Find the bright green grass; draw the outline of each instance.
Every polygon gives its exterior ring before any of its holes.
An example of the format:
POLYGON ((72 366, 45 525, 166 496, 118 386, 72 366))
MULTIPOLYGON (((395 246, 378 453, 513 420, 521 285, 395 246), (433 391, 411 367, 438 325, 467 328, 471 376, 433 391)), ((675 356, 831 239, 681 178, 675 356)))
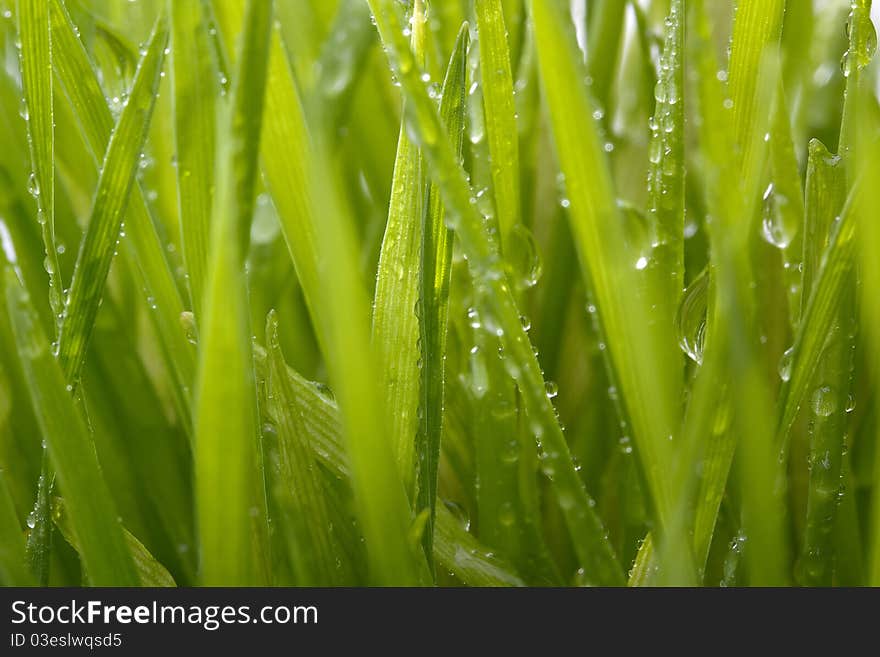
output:
POLYGON ((7 585, 880 585, 880 148, 880 103, 871 0, 276 0, 0 0, 0 552, 0 583, 7 585))

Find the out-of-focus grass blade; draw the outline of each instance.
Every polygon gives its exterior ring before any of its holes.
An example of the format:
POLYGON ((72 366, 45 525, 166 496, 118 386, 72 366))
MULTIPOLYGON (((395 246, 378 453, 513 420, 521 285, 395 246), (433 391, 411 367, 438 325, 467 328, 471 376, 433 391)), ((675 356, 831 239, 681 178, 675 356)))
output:
POLYGON ((686 17, 683 0, 672 0, 669 16, 667 17, 665 42, 660 63, 660 74, 654 91, 656 104, 651 123, 652 134, 649 149, 649 208, 655 234, 651 237, 659 244, 655 251, 657 261, 656 274, 668 283, 661 297, 664 317, 672 322, 684 284, 685 142, 684 40, 686 17))
POLYGON ((216 104, 220 85, 202 3, 189 0, 169 0, 172 32, 171 45, 173 104, 175 123, 178 193, 182 249, 187 270, 193 309, 197 318, 201 317, 201 306, 204 294, 208 245, 209 240, 216 131, 216 104))
POLYGON ((752 146, 749 137, 757 119, 756 115, 760 110, 757 85, 758 75, 768 44, 778 44, 781 38, 785 0, 741 0, 737 4, 729 66, 729 93, 733 104, 734 146, 739 149, 743 161, 749 161, 751 157, 749 150, 752 146))
POLYGON ((45 252, 45 266, 49 279, 49 299, 57 331, 60 324, 63 307, 63 284, 61 280, 55 235, 55 201, 53 77, 45 72, 52 69, 53 52, 49 26, 49 8, 46 0, 17 0, 18 31, 21 44, 20 59, 24 98, 23 115, 26 119, 32 169, 28 183, 30 194, 36 198, 45 252))
POLYGON ((610 361, 621 389, 622 400, 632 427, 654 508, 661 525, 667 518, 670 502, 665 479, 675 415, 679 404, 678 387, 667 380, 659 380, 663 373, 672 371, 672 360, 680 355, 668 346, 676 344, 672 321, 664 322, 650 316, 650 308, 658 294, 651 289, 650 279, 641 275, 655 257, 649 245, 641 245, 643 250, 632 249, 626 242, 618 215, 604 150, 595 125, 575 117, 592 116, 590 99, 578 82, 582 77, 576 49, 568 35, 569 27, 557 2, 532 2, 532 10, 544 91, 550 111, 557 153, 565 179, 566 191, 571 203, 569 215, 583 270, 595 295, 601 326, 608 345, 610 361), (619 295, 620 287, 644 291, 639 295, 619 295))
MULTIPOLYGON (((181 328, 180 318, 184 308, 172 273, 165 257, 165 250, 154 227, 141 186, 135 184, 129 204, 126 226, 128 238, 123 242, 133 264, 132 268, 148 302, 156 311, 149 314, 160 339, 168 370, 174 378, 173 392, 179 419, 191 437, 189 391, 194 381, 195 361, 192 348, 181 328)), ((60 0, 50 0, 55 69, 58 79, 68 98, 95 166, 99 166, 109 143, 114 125, 114 120, 94 68, 78 35, 78 31, 60 0)))
MULTIPOLYGON (((419 424, 417 441, 418 485, 417 509, 431 509, 430 523, 425 533, 425 547, 431 553, 441 439, 443 428, 446 376, 445 366, 451 268, 454 235, 447 227, 445 221, 446 212, 436 185, 429 184, 427 202, 422 231, 420 288, 421 310, 420 334, 422 359, 420 398, 422 417, 419 424)), ((440 115, 456 154, 460 159, 463 154, 466 110, 466 91, 469 32, 466 24, 461 29, 449 62, 441 91, 440 115)))
POLYGON ((445 131, 435 105, 425 89, 421 71, 405 39, 397 4, 391 0, 371 0, 370 5, 394 72, 400 81, 407 101, 408 123, 428 163, 432 179, 441 191, 447 214, 446 222, 455 232, 470 265, 484 327, 503 339, 509 373, 520 385, 532 423, 531 428, 543 446, 543 469, 553 481, 579 559, 588 579, 600 583, 622 583, 623 575, 604 528, 576 471, 552 404, 547 396, 541 370, 524 329, 496 247, 489 237, 483 219, 474 203, 470 188, 449 141, 443 137, 445 131))
POLYGON ((252 585, 260 576, 260 536, 265 533, 259 513, 259 474, 256 392, 247 301, 245 261, 254 203, 269 48, 272 24, 272 2, 248 0, 245 13, 236 78, 233 82, 232 100, 219 124, 227 137, 219 145, 212 228, 195 409, 196 450, 195 454, 196 502, 202 583, 209 585, 252 585))
MULTIPOLYGON (((414 459, 420 384, 419 361, 421 357, 419 339, 420 287, 419 283, 425 192, 425 181, 421 153, 408 137, 406 126, 401 125, 388 217, 380 253, 373 310, 372 336, 382 368, 382 382, 388 399, 390 440, 395 452, 401 477, 410 499, 415 498, 416 463, 414 459)), ((427 25, 422 0, 416 0, 411 21, 412 47, 417 59, 423 64, 427 25)))
MULTIPOLYGON (((123 527, 124 539, 139 579, 140 586, 147 587, 175 587, 176 583, 171 575, 165 567, 155 559, 149 551, 136 537, 123 527)), ((53 503, 53 520, 64 538, 77 552, 81 552, 80 543, 71 522, 62 499, 57 497, 53 503)))
MULTIPOLYGON (((364 532, 374 581, 385 584, 416 584, 425 580, 427 574, 423 559, 409 539, 411 512, 385 431, 386 411, 374 375, 375 367, 369 336, 369 310, 351 233, 351 222, 333 184, 335 173, 326 158, 327 148, 319 141, 323 131, 309 135, 301 102, 276 31, 270 49, 263 156, 264 168, 302 287, 317 328, 333 388, 341 407, 359 517, 364 532), (276 148, 277 143, 288 144, 287 149, 276 148)), ((215 2, 214 6, 228 43, 234 25, 239 24, 235 5, 215 2)), ((314 116, 319 125, 322 117, 314 116)))
POLYGON ((78 254, 59 336, 58 358, 67 379, 72 385, 76 385, 82 365, 118 240, 121 227, 150 123, 163 63, 168 31, 165 20, 161 17, 154 27, 148 48, 141 61, 128 100, 110 139, 103 163, 89 223, 78 254))
POLYGON ((346 576, 338 557, 342 552, 327 505, 326 490, 319 476, 315 454, 304 417, 298 409, 297 390, 291 379, 279 344, 277 315, 273 311, 267 319, 266 336, 268 352, 267 405, 266 411, 272 419, 278 442, 275 454, 268 450, 272 473, 276 479, 273 487, 284 511, 284 521, 291 526, 289 550, 298 585, 319 585, 324 586, 345 583, 346 576))
POLYGON ((489 149, 491 176, 495 202, 495 208, 502 247, 506 245, 509 232, 519 221, 520 212, 518 135, 514 97, 513 78, 502 0, 475 0, 474 5, 479 35, 480 63, 485 129, 489 149))
POLYGON ((0 544, 0 582, 4 586, 19 586, 32 585, 34 580, 26 565, 25 542, 24 535, 6 481, 7 475, 0 469, 0 535, 4 536, 0 544))
POLYGON ((4 280, 7 306, 15 335, 22 367, 25 373, 32 405, 71 515, 71 523, 80 539, 83 562, 96 586, 135 586, 138 580, 109 491, 103 479, 88 430, 74 405, 65 376, 50 349, 49 342, 39 324, 29 296, 11 270, 7 269, 4 280))
POLYGON ((589 23, 589 32, 587 60, 592 81, 590 86, 594 98, 603 112, 608 114, 611 91, 618 62, 626 8, 626 3, 618 0, 598 0, 598 2, 589 2, 592 13, 589 23))

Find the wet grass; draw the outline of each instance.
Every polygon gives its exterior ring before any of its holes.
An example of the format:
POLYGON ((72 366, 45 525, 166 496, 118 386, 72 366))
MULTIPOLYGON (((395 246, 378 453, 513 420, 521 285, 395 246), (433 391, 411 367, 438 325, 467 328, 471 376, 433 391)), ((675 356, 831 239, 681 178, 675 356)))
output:
POLYGON ((0 293, 0 583, 8 585, 880 585, 880 420, 875 412, 880 368, 878 240, 880 113, 872 1, 698 0, 480 0, 190 1, 0 0, 0 235, 4 273, 0 293))

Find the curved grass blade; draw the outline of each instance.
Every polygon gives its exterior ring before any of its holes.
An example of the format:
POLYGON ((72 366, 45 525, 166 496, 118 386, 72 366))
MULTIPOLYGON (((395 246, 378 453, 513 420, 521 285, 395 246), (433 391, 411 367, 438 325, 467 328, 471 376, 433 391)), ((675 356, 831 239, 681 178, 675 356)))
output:
POLYGON ((63 283, 60 278, 55 231, 54 111, 53 78, 45 73, 52 69, 53 53, 49 19, 49 9, 45 0, 17 0, 18 31, 21 44, 20 59, 24 98, 23 115, 26 119, 30 154, 33 168, 28 183, 29 191, 36 200, 45 252, 44 264, 49 280, 49 301, 55 323, 56 334, 60 327, 63 305, 63 283))
POLYGON ((178 195, 182 248, 188 276, 192 305, 196 318, 200 318, 204 295, 210 226, 216 131, 216 101, 220 86, 202 3, 189 0, 169 0, 172 31, 171 45, 173 104, 177 166, 178 195))
POLYGON ((67 499, 72 525, 80 538, 83 562, 96 586, 135 586, 138 580, 109 491, 102 477, 90 435, 70 395, 66 378, 50 349, 50 345, 38 321, 29 296, 11 269, 6 269, 5 280, 7 308, 16 338, 21 363, 27 382, 33 408, 48 448, 61 490, 67 499))
POLYGON ((519 223, 520 211, 520 197, 519 144, 514 97, 513 78, 502 0, 475 0, 474 5, 479 35, 480 63, 485 130, 488 143, 492 185, 497 220, 503 251, 513 227, 519 223))
MULTIPOLYGON (((174 380, 172 390, 179 420, 191 438, 190 388, 194 380, 195 362, 193 351, 179 323, 184 308, 174 279, 140 185, 134 185, 128 208, 126 227, 129 238, 124 241, 128 261, 149 305, 156 308, 149 315, 159 337, 167 368, 174 380)), ((78 35, 78 31, 60 0, 50 0, 54 50, 58 55, 54 61, 57 77, 68 98, 93 162, 98 166, 108 147, 114 126, 114 120, 94 68, 78 35)))
MULTIPOLYGON (((381 364, 383 385, 387 394, 389 413, 388 433, 396 456, 401 478, 411 500, 415 497, 416 474, 415 441, 417 431, 420 382, 419 361, 421 357, 419 342, 420 287, 419 280, 424 208, 426 197, 426 183, 421 154, 409 138, 405 124, 401 128, 394 171, 388 217, 379 259, 373 310, 372 338, 381 364)), ((424 64, 427 20, 421 0, 416 0, 411 21, 412 47, 417 59, 424 64)))
MULTIPOLYGON (((139 579, 140 587, 175 587, 176 583, 171 575, 165 567, 155 559, 149 551, 136 537, 123 527, 124 539, 139 579)), ((81 551, 80 544, 62 499, 57 497, 53 503, 53 509, 52 513, 55 525, 65 539, 77 552, 81 551)))
POLYGON ((196 437, 195 465, 196 481, 196 504, 202 583, 209 585, 251 585, 262 576, 259 560, 260 538, 266 531, 260 524, 260 467, 258 457, 258 415, 246 283, 245 261, 255 196, 267 66, 272 22, 272 2, 248 0, 245 14, 237 76, 233 83, 232 100, 219 124, 228 137, 220 142, 216 175, 217 195, 213 211, 211 240, 194 418, 196 437))
MULTIPOLYGON (((418 428, 417 449, 419 473, 417 509, 430 509, 429 525, 425 533, 425 546, 428 554, 432 554, 433 524, 435 516, 437 481, 444 413, 446 374, 445 362, 451 267, 454 236, 445 223, 445 209, 438 188, 433 183, 428 186, 427 204, 422 232, 420 284, 421 314, 420 330, 422 367, 421 372, 420 403, 422 407, 422 418, 418 428)), ((466 110, 467 57, 469 44, 469 29, 465 23, 461 28, 450 59, 441 91, 440 116, 449 136, 454 152, 460 161, 463 154, 466 110)))
POLYGON ((273 487, 290 529, 289 551, 298 586, 328 586, 344 584, 348 576, 338 559, 342 551, 327 504, 326 491, 320 478, 309 431, 305 428, 305 418, 297 409, 297 391, 289 377, 279 341, 277 316, 273 310, 267 319, 266 337, 268 349, 267 406, 266 411, 272 419, 278 442, 275 455, 268 451, 276 483, 273 487))
POLYGON ((164 19, 160 18, 154 27, 149 46, 139 65, 128 101, 111 136, 104 159, 89 224, 79 250, 59 336, 58 358, 67 379, 73 386, 77 383, 118 240, 121 227, 143 147, 147 135, 163 64, 168 32, 164 19))
POLYGON ((525 332, 497 250, 488 235, 482 218, 472 200, 472 194, 462 169, 458 163, 435 106, 424 87, 418 67, 404 37, 397 5, 391 0, 370 0, 370 5, 393 69, 401 83, 407 101, 408 123, 428 163, 432 179, 441 191, 447 213, 446 224, 455 231, 464 252, 467 256, 485 326, 494 328, 495 335, 503 338, 510 375, 520 384, 536 437, 542 442, 544 452, 543 467, 553 480, 578 557, 589 579, 599 583, 622 583, 623 576, 602 524, 576 471, 552 404, 548 398, 540 368, 525 332))
POLYGON ((0 469, 0 534, 3 538, 0 542, 0 583, 4 586, 25 586, 34 584, 34 580, 27 567, 24 533, 20 524, 7 483, 7 475, 0 469))

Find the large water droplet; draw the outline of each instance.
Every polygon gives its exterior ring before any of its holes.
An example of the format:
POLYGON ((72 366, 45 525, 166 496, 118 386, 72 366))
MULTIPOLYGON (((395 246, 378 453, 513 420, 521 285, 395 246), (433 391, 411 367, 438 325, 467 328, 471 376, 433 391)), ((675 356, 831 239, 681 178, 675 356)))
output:
POLYGON ((704 269, 691 283, 683 294, 677 313, 676 322, 680 347, 689 358, 698 364, 702 364, 707 316, 709 283, 710 279, 708 269, 704 269))
POLYGON ((829 385, 822 385, 813 392, 811 399, 811 406, 815 415, 819 417, 829 417, 837 410, 839 402, 837 394, 833 388, 829 385))
POLYGON ((780 249, 786 249, 796 234, 798 227, 795 222, 794 216, 789 207, 789 199, 783 194, 778 191, 772 182, 767 188, 764 194, 763 199, 762 233, 765 240, 770 244, 780 249))
POLYGON ((792 368, 794 350, 793 346, 784 351, 779 363, 778 372, 782 381, 787 382, 790 380, 792 368))
POLYGON ((36 175, 33 171, 29 176, 27 186, 28 184, 28 191, 32 196, 36 198, 40 196, 41 191, 39 181, 36 175))
POLYGON ((511 231, 507 247, 507 260, 510 265, 512 278, 520 289, 527 289, 535 286, 539 281, 543 271, 542 259, 536 242, 530 230, 521 224, 517 224, 511 231))

